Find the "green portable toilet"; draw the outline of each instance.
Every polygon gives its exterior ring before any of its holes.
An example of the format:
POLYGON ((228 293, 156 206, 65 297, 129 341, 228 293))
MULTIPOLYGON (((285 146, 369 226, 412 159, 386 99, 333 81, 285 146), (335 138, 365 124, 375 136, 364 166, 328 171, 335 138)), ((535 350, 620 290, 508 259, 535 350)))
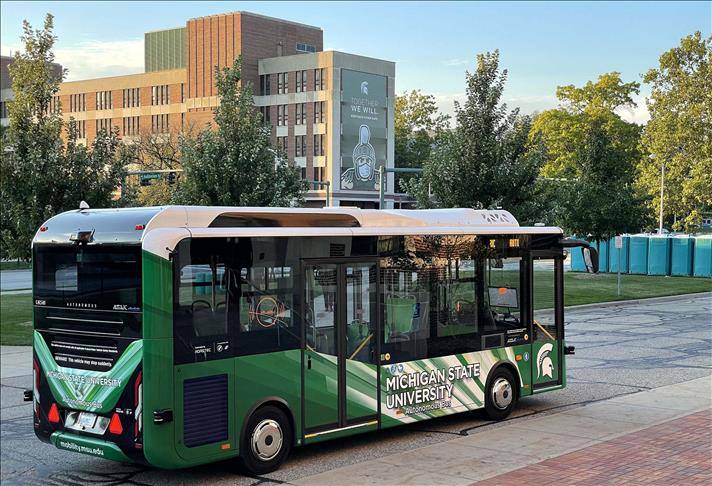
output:
POLYGON ((666 235, 651 235, 649 239, 648 248, 648 275, 670 275, 671 238, 666 235))
POLYGON ((690 276, 692 273, 692 267, 694 247, 694 239, 687 235, 675 235, 671 240, 671 275, 676 276, 690 276))
POLYGON ((629 237, 629 273, 634 274, 647 274, 648 270, 648 240, 649 238, 647 234, 636 234, 629 237))
POLYGON ((712 235, 695 236, 693 264, 693 275, 696 277, 708 277, 712 276, 712 235))
POLYGON ((619 270, 618 266, 620 260, 620 273, 628 273, 629 269, 629 259, 630 239, 630 235, 621 235, 622 243, 622 248, 619 250, 615 245, 616 237, 609 239, 609 271, 616 274, 619 270))
POLYGON ((595 247, 598 251, 599 267, 599 272, 609 272, 609 261, 608 240, 595 241, 595 247))

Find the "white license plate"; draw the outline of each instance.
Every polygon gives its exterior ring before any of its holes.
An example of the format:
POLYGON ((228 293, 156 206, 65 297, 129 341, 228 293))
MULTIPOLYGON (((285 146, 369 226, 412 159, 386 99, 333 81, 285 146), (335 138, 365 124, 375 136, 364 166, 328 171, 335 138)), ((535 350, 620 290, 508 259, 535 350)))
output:
POLYGON ((93 428, 96 421, 97 416, 95 413, 85 412, 81 412, 77 420, 77 424, 83 428, 93 428))

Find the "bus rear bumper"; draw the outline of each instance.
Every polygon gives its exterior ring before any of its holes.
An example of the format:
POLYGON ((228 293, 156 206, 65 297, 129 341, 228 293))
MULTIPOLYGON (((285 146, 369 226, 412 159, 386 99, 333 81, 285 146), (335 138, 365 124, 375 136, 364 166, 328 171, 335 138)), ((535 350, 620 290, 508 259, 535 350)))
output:
POLYGON ((71 434, 64 432, 54 432, 51 436, 50 441, 59 449, 71 451, 111 460, 123 462, 134 462, 115 444, 99 439, 71 434))

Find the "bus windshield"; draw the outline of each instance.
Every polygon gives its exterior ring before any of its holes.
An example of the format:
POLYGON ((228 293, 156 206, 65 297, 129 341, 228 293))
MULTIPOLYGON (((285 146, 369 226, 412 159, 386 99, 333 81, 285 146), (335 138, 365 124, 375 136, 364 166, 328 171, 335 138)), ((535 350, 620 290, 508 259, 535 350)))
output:
POLYGON ((141 307, 141 272, 140 245, 111 246, 107 245, 95 246, 55 246, 37 245, 34 251, 34 297, 36 302, 41 299, 46 306, 74 307, 81 309, 113 310, 124 311, 139 311, 141 307))

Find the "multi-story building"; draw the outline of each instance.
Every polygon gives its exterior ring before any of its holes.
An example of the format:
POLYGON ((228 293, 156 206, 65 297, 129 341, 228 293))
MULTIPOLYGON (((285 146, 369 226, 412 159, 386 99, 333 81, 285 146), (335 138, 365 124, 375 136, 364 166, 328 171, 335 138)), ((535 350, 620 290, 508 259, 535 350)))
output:
MULTIPOLYGON (((213 111, 219 104, 214 69, 230 66, 239 55, 242 59, 242 80, 253 85, 256 104, 271 127, 273 140, 301 170, 304 179, 323 183, 313 185, 306 198, 308 205, 355 205, 363 207, 379 207, 378 168, 394 166, 393 116, 395 65, 391 62, 355 55, 323 50, 323 33, 320 28, 245 12, 236 12, 188 20, 185 27, 145 33, 145 73, 62 83, 59 98, 65 119, 75 118, 81 142, 90 144, 100 129, 117 127, 120 135, 128 141, 142 133, 157 134, 191 128, 202 128, 213 121, 213 111)), ((393 180, 385 187, 386 207, 393 204, 393 180)))

